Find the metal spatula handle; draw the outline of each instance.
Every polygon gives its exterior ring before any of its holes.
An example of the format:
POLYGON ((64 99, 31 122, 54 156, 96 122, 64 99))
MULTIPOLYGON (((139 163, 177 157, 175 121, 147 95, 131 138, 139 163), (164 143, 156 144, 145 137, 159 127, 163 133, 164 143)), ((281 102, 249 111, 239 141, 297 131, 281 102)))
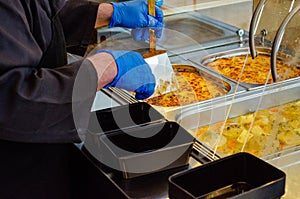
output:
MULTIPOLYGON (((156 47, 156 37, 155 30, 150 28, 149 31, 149 38, 150 48, 150 52, 153 51, 155 51, 156 47)), ((155 9, 155 0, 148 0, 148 11, 149 15, 153 16, 154 17, 156 16, 155 9)))

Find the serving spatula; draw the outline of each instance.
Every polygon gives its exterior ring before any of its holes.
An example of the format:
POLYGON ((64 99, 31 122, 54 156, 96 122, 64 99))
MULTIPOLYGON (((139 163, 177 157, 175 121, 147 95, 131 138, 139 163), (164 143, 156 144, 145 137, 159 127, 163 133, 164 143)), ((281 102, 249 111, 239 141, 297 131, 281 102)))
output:
MULTIPOLYGON (((155 29, 151 28, 149 28, 149 46, 150 44, 149 52, 146 53, 142 56, 146 59, 145 60, 149 65, 155 77, 156 81, 156 86, 154 94, 150 97, 152 97, 164 94, 175 90, 177 86, 174 86, 175 79, 174 75, 174 71, 169 58, 166 50, 157 50, 156 47, 156 36, 155 29)), ((155 9, 155 0, 148 0, 148 14, 154 17, 156 16, 155 9)))

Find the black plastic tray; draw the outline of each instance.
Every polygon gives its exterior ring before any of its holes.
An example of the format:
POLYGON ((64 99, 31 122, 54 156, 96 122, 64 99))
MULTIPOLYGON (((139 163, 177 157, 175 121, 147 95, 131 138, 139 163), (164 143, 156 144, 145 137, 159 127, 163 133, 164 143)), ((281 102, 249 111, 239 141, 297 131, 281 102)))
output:
POLYGON ((143 124, 151 123, 165 120, 163 115, 162 115, 157 111, 150 105, 144 102, 140 102, 136 103, 130 104, 99 110, 91 113, 91 116, 89 122, 88 131, 91 133, 97 133, 95 134, 112 131, 119 129, 123 129, 132 127, 137 126, 143 124))
POLYGON ((147 125, 143 125, 132 128, 116 130, 101 134, 92 134, 88 133, 86 141, 84 145, 91 154, 101 163, 110 167, 115 170, 123 173, 123 177, 127 179, 166 170, 188 165, 188 163, 193 144, 195 138, 188 132, 175 122, 161 122, 147 125))
MULTIPOLYGON (((195 166, 199 166, 200 162, 196 159, 195 159, 193 153, 189 159, 189 164, 185 166, 166 170, 145 175, 129 179, 125 179, 122 172, 118 172, 100 163, 98 160, 91 156, 91 155, 87 149, 83 147, 82 150, 85 155, 104 173, 110 180, 114 182, 118 189, 122 190, 130 199, 165 199, 169 198, 168 195, 168 178, 172 175, 178 172, 188 169, 194 168, 195 166)), ((117 197, 109 197, 112 198, 119 198, 117 197)))
POLYGON ((241 152, 203 165, 190 170, 185 171, 172 175, 169 179, 169 197, 172 199, 205 199, 209 198, 214 199, 232 198, 239 199, 279 199, 284 194, 285 186, 285 173, 264 161, 249 153, 241 152))

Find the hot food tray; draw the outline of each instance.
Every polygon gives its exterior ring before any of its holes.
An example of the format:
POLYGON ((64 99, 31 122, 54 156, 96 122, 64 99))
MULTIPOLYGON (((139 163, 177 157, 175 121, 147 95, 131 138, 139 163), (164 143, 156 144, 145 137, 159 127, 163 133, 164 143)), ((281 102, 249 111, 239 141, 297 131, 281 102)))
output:
MULTIPOLYGON (((232 81, 238 83, 236 82, 240 79, 239 84, 244 87, 248 88, 248 89, 264 85, 267 81, 268 84, 273 83, 271 75, 268 76, 270 69, 271 69, 270 62, 271 49, 264 47, 257 48, 258 57, 252 60, 248 47, 244 47, 210 54, 205 56, 197 56, 188 59, 211 71, 215 72, 232 81), (244 63, 247 63, 244 68, 243 74, 240 78, 240 73, 242 70, 244 63)), ((278 73, 282 75, 281 81, 288 79, 294 78, 298 78, 300 75, 300 66, 294 65, 290 65, 284 64, 282 60, 289 56, 286 52, 284 53, 278 53, 278 60, 278 73)))
MULTIPOLYGON (((191 65, 185 64, 173 64, 173 67, 175 71, 191 71, 189 72, 200 74, 201 77, 203 77, 212 82, 218 87, 223 89, 223 90, 227 92, 223 94, 229 97, 229 96, 233 95, 236 90, 237 93, 242 92, 246 91, 245 90, 240 88, 236 89, 236 85, 232 82, 216 74, 209 71, 203 71, 200 69, 191 65)), ((175 106, 170 106, 168 107, 159 105, 151 104, 152 99, 148 97, 148 99, 144 101, 150 104, 163 115, 168 120, 174 121, 175 117, 176 114, 184 109, 195 106, 199 104, 207 102, 208 104, 213 98, 192 102, 192 103, 175 106)), ((128 103, 132 103, 133 98, 135 97, 130 93, 126 92, 126 91, 114 88, 110 89, 115 93, 118 98, 121 98, 125 100, 123 101, 128 101, 128 103)), ((218 98, 222 96, 217 96, 214 98, 218 98)), ((180 96, 178 96, 178 99, 180 99, 180 96)), ((175 95, 179 95, 181 94, 177 94, 175 95)), ((112 97, 115 95, 111 95, 112 97)))
POLYGON ((223 157, 237 152, 244 151, 263 157, 287 148, 293 148, 300 144, 300 136, 297 131, 300 127, 300 110, 300 82, 296 79, 292 79, 278 84, 270 84, 263 88, 258 88, 251 91, 240 93, 233 98, 222 99, 223 97, 216 99, 210 104, 199 104, 191 108, 183 110, 181 113, 177 114, 175 121, 188 130, 192 134, 204 145, 208 146, 211 150, 215 151, 218 156, 223 157))
POLYGON ((220 22, 200 14, 198 13, 191 12, 187 13, 183 13, 171 15, 165 17, 165 26, 162 39, 159 40, 158 45, 168 50, 171 56, 172 54, 179 55, 183 53, 204 49, 227 44, 232 43, 236 43, 240 42, 240 38, 237 34, 238 28, 220 22))

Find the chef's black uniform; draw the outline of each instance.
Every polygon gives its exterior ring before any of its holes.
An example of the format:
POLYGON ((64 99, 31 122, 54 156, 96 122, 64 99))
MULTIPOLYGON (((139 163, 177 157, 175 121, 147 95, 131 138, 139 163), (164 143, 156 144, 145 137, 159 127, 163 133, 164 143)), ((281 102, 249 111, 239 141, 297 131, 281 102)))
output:
POLYGON ((74 142, 79 142, 72 114, 72 90, 78 70, 83 67, 91 84, 87 89, 91 94, 91 99, 95 93, 97 80, 94 68, 89 64, 82 65, 82 60, 68 65, 66 52, 80 55, 84 55, 92 34, 98 7, 98 3, 78 0, 0 0, 0 109, 0 198, 40 199, 47 198, 55 199, 60 198, 71 198, 69 190, 71 185, 68 175, 70 169, 69 155, 74 142))

